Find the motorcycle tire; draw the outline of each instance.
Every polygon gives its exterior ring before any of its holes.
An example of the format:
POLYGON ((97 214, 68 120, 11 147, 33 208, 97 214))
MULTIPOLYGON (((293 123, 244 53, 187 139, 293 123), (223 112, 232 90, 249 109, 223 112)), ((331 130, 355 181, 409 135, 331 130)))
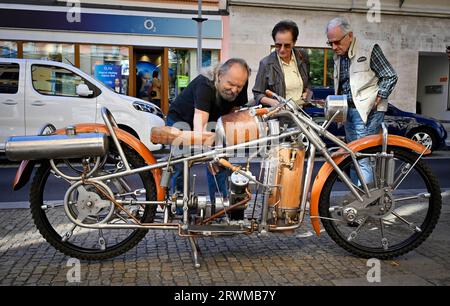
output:
MULTIPOLYGON (((61 227, 68 228, 75 225, 71 223, 64 211, 64 205, 61 204, 61 194, 56 198, 59 204, 47 205, 48 202, 52 202, 51 193, 56 189, 58 184, 63 184, 62 180, 54 175, 47 160, 38 168, 32 182, 30 190, 30 206, 33 220, 40 233, 48 243, 61 252, 69 256, 86 260, 100 260, 115 257, 126 252, 132 248, 142 240, 148 231, 147 229, 131 229, 87 230, 84 228, 74 228, 79 232, 73 232, 70 238, 64 241, 63 236, 68 232, 62 233, 61 227), (104 247, 102 248, 95 244, 96 237, 95 230, 100 232, 96 235, 101 235, 106 241, 104 247), (46 199, 48 192, 50 201, 46 199), (104 233, 108 234, 105 239, 104 233), (83 243, 87 245, 79 245, 83 243)), ((134 184, 139 184, 141 188, 145 188, 146 193, 145 198, 148 202, 156 199, 156 191, 154 179, 150 172, 142 172, 136 175, 134 184)), ((143 159, 133 150, 123 145, 125 155, 131 168, 138 168, 146 165, 143 159)), ((156 205, 146 205, 139 214, 138 219, 144 223, 149 223, 153 222, 156 210, 156 205)))
MULTIPOLYGON (((395 189, 392 194, 395 205, 391 211, 387 211, 379 217, 375 215, 367 217, 366 223, 363 218, 360 223, 337 221, 336 208, 343 207, 352 201, 340 201, 338 197, 331 195, 346 193, 342 191, 344 185, 335 171, 331 173, 326 182, 320 196, 319 213, 321 217, 332 218, 330 219, 321 219, 322 224, 330 237, 340 246, 349 252, 363 258, 391 259, 411 251, 423 243, 432 232, 438 221, 442 204, 441 192, 438 181, 427 164, 421 158, 406 178, 414 189, 395 189), (403 194, 409 190, 416 192, 425 191, 414 195, 418 199, 410 199, 403 194), (350 239, 350 235, 357 230, 357 236, 350 239), (429 193, 429 198, 421 197, 424 193, 429 193)), ((403 165, 412 165, 416 162, 418 155, 406 149, 397 147, 388 147, 388 152, 394 154, 396 177, 400 177, 403 165)), ((347 173, 349 169, 354 164, 349 156, 338 166, 347 173)), ((362 153, 373 153, 380 152, 380 147, 365 149, 362 153)))

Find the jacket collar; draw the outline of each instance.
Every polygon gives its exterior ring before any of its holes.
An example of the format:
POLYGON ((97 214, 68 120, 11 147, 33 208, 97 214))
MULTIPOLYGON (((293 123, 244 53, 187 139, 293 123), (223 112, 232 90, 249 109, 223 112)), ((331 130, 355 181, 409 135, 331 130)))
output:
MULTIPOLYGON (((349 59, 351 59, 355 56, 357 44, 356 41, 356 37, 353 37, 353 39, 349 47, 349 49, 347 55, 349 59)), ((340 58, 340 56, 336 54, 334 54, 333 57, 334 60, 339 62, 340 58)))
POLYGON ((356 50, 356 37, 353 37, 353 39, 351 43, 348 51, 348 55, 349 59, 351 59, 355 56, 356 50))
POLYGON ((267 64, 272 65, 276 71, 277 71, 281 74, 282 74, 282 70, 280 65, 276 51, 273 51, 269 56, 267 64))

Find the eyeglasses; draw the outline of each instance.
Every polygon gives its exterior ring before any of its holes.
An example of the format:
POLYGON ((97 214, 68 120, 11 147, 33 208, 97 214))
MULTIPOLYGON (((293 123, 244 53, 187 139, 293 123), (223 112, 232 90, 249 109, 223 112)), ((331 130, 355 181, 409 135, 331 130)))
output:
POLYGON ((291 49, 292 47, 292 43, 275 43, 275 47, 276 49, 280 49, 284 47, 286 49, 291 49))
POLYGON ((341 39, 334 41, 327 41, 326 43, 328 46, 332 46, 333 44, 340 45, 342 40, 350 33, 348 33, 344 35, 341 39))

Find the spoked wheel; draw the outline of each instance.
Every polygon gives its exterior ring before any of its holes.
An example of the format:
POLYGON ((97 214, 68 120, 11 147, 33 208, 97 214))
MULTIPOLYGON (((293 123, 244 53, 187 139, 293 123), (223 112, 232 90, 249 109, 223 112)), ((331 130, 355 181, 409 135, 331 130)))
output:
MULTIPOLYGON (((154 180, 151 174, 146 172, 113 179, 103 184, 104 188, 90 184, 84 184, 79 181, 74 183, 54 173, 49 163, 45 162, 38 169, 32 183, 30 191, 30 203, 33 219, 42 236, 53 246, 64 254, 81 259, 91 259, 96 260, 109 258, 120 255, 133 247, 144 237, 148 230, 142 229, 91 229, 75 225, 69 218, 68 214, 85 225, 106 223, 113 224, 127 224, 133 218, 142 222, 148 223, 153 221, 157 206, 124 205, 129 214, 120 210, 110 201, 106 195, 113 197, 117 200, 144 200, 151 201, 156 199, 156 192, 154 180), (65 196, 68 204, 64 205, 65 196)), ((110 153, 108 157, 104 157, 102 164, 94 176, 110 173, 120 170, 122 161, 114 153, 110 153)), ((57 168, 64 174, 75 177, 80 175, 80 161, 57 161, 57 168)), ((123 148, 131 168, 141 167, 145 165, 143 159, 135 152, 128 148, 123 148)))
MULTIPOLYGON (((384 194, 380 199, 368 204, 364 209, 355 210, 351 208, 358 202, 341 180, 335 171, 330 175, 321 192, 319 212, 321 217, 326 217, 331 219, 322 219, 322 223, 329 236, 339 245, 348 251, 360 257, 369 258, 389 259, 406 253, 418 247, 432 232, 439 218, 442 202, 440 187, 436 178, 432 173, 429 167, 420 159, 415 165, 418 155, 401 148, 389 147, 387 152, 393 152, 395 165, 394 176, 389 188, 378 189, 376 184, 371 184, 370 188, 373 195, 377 194, 384 194)), ((352 175, 354 166, 350 157, 341 163, 340 167, 343 171, 352 175)), ((379 175, 375 158, 364 158, 372 173, 379 175)), ((381 148, 369 148, 364 153, 374 153, 379 152, 381 148)), ((360 158, 358 162, 365 162, 360 158)))

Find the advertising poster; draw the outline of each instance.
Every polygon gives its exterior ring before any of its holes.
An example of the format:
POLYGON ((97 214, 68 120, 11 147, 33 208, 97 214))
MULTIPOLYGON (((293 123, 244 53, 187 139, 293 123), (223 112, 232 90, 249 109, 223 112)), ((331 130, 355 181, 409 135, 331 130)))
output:
POLYGON ((152 81, 152 75, 154 70, 159 71, 159 68, 154 64, 150 62, 144 61, 138 61, 136 64, 137 75, 136 80, 136 89, 137 97, 145 100, 149 100, 149 89, 151 85, 152 81))
POLYGON ((115 65, 107 64, 105 65, 96 65, 95 68, 94 77, 98 80, 115 91, 121 94, 122 82, 122 67, 119 65, 115 65))

